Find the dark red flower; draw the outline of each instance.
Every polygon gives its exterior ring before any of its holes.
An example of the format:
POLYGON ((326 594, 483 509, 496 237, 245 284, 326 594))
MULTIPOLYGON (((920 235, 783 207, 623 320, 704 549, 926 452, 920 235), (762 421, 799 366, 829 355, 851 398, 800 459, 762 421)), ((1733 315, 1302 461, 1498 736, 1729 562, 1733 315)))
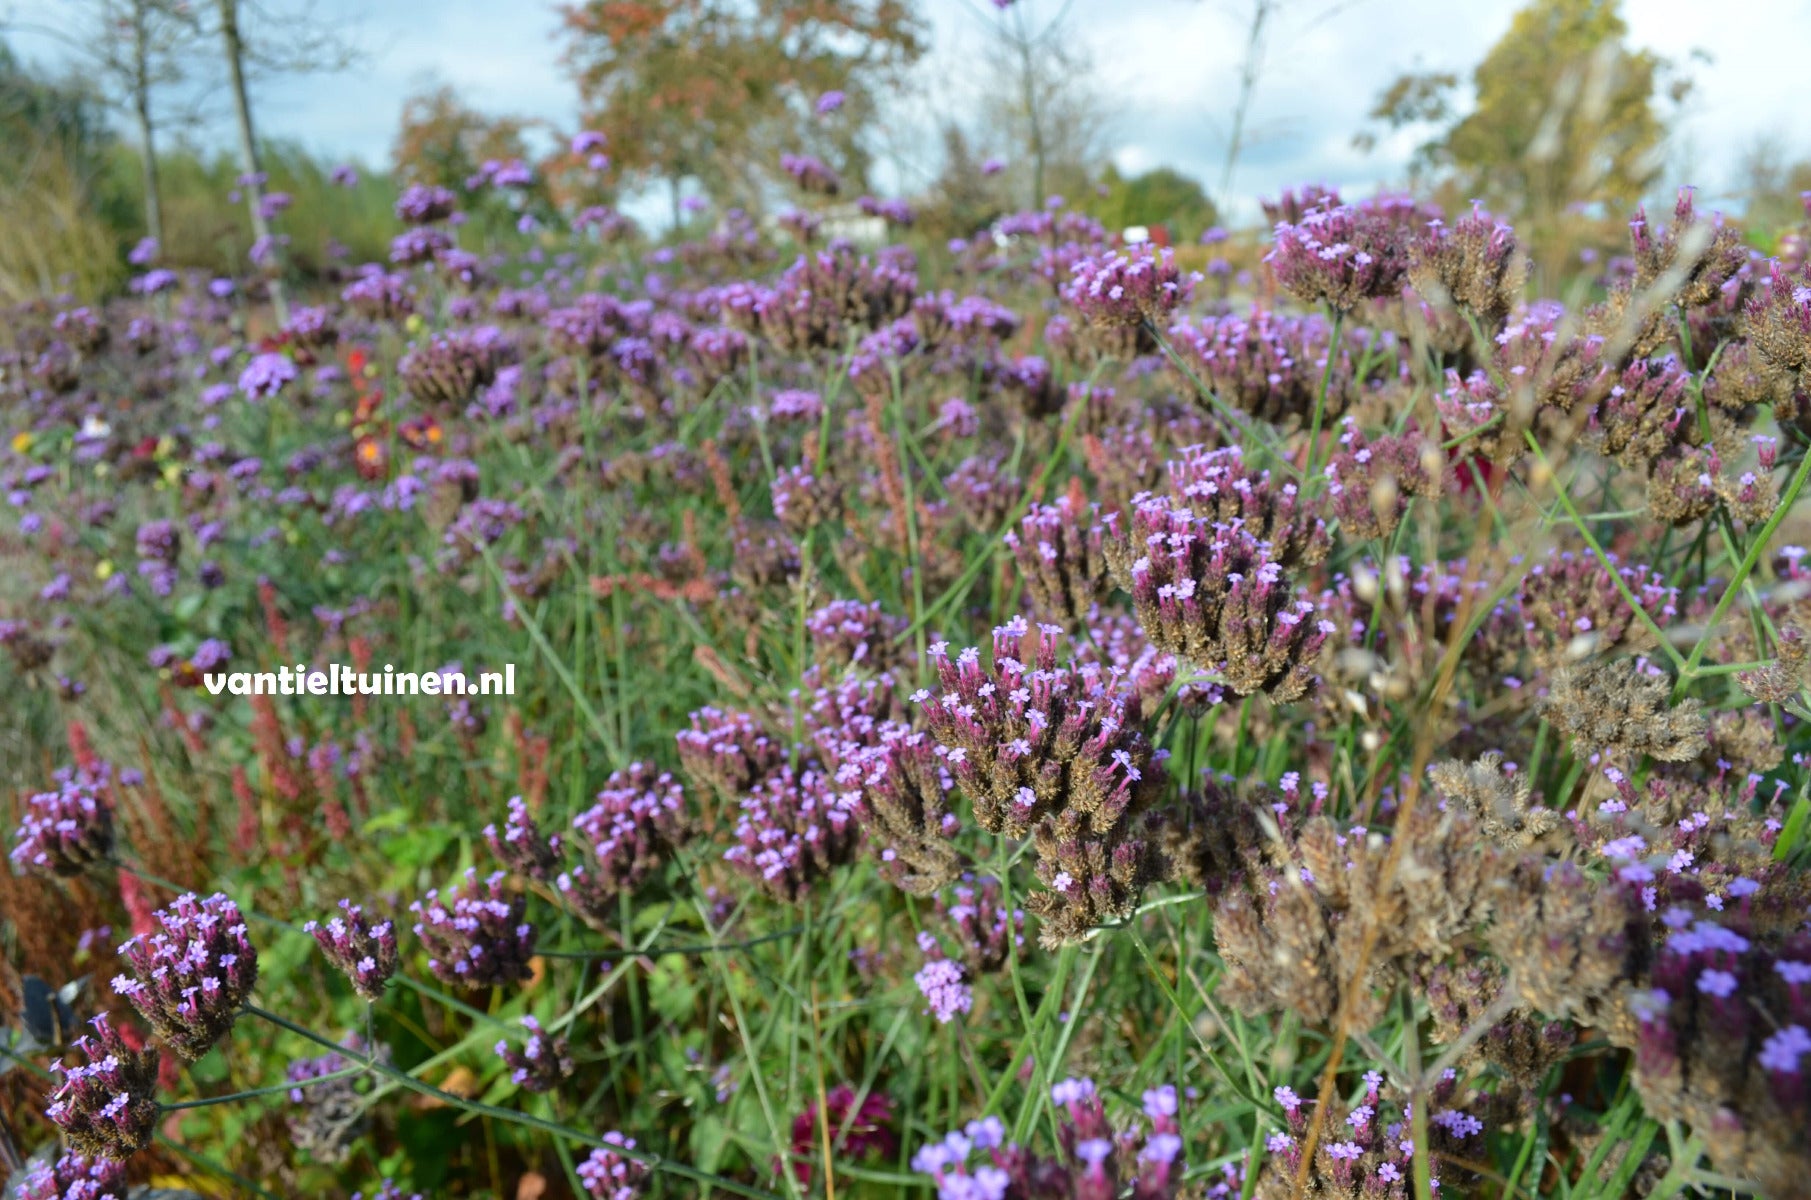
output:
MULTIPOLYGON (((859 1160, 875 1153, 889 1159, 898 1153, 898 1138, 889 1126, 893 1116, 891 1098, 882 1093, 868 1093, 857 1106, 857 1092, 847 1085, 838 1085, 826 1094, 827 1124, 833 1152, 839 1158, 859 1160)), ((820 1128, 818 1103, 814 1100, 792 1123, 793 1172, 801 1184, 808 1184, 812 1177, 815 1158, 822 1151, 824 1132, 820 1128)), ((780 1170, 780 1163, 776 1158, 773 1169, 780 1170)))

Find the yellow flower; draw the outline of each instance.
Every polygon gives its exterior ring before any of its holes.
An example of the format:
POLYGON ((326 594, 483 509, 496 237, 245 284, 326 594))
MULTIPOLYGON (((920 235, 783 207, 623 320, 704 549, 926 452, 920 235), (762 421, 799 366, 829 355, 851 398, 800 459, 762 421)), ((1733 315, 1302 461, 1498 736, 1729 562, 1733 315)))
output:
POLYGON ((423 319, 420 314, 410 314, 405 323, 406 329, 412 334, 419 333, 425 324, 423 319))
POLYGON ((95 573, 96 577, 103 582, 110 578, 114 571, 113 564, 108 560, 102 560, 96 564, 95 573))
POLYGON ((33 434, 29 431, 21 431, 13 436, 11 443, 12 449, 17 453, 23 454, 29 450, 35 441, 33 434))

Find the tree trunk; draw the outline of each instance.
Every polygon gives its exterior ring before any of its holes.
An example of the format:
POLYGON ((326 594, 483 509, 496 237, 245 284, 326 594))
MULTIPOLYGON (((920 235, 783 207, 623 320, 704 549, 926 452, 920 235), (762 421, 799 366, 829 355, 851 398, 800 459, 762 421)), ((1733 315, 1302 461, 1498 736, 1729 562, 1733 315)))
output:
POLYGON ((274 242, 262 206, 264 192, 258 151, 244 72, 244 48, 238 21, 237 0, 217 0, 220 22, 239 137, 241 162, 246 180, 244 187, 255 237, 270 247, 273 275, 268 286, 278 323, 287 324, 288 312, 282 279, 284 256, 280 246, 274 242))
POLYGON ((134 0, 133 10, 134 32, 133 55, 133 108, 141 145, 145 213, 147 236, 162 244, 163 230, 160 183, 150 99, 149 57, 146 22, 146 0, 134 0))

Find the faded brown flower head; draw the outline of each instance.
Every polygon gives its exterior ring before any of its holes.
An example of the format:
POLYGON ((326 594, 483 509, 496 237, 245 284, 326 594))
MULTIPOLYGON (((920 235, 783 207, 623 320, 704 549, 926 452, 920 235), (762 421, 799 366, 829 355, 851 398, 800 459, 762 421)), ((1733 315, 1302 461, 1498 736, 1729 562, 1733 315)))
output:
POLYGON ((1472 213, 1450 224, 1434 223, 1411 243, 1408 270, 1410 282, 1436 309, 1450 305, 1473 317, 1486 337, 1502 326, 1521 297, 1529 274, 1526 256, 1519 249, 1513 229, 1474 204, 1472 213))
POLYGON ((1737 680, 1743 691, 1760 703, 1783 704, 1798 698, 1806 682, 1806 667, 1811 661, 1811 640, 1800 626, 1789 624, 1780 630, 1774 660, 1762 668, 1738 673, 1737 680))
POLYGON ((1498 892, 1495 919, 1485 938, 1492 953, 1514 974, 1519 991, 1533 1008, 1544 1015, 1594 1024, 1609 1020, 1625 983, 1637 978, 1648 956, 1648 939, 1641 900, 1629 886, 1619 883, 1598 884, 1570 861, 1555 863, 1531 855, 1507 876, 1498 892))
POLYGON ((1700 702, 1690 699, 1671 704, 1671 679, 1636 657, 1612 662, 1591 662, 1564 668, 1555 675, 1552 690, 1542 709, 1555 729, 1571 738, 1579 755, 1609 751, 1667 762, 1683 762, 1697 757, 1707 748, 1706 723, 1700 702))
POLYGON ((1325 1022, 1340 1010, 1342 992, 1364 961, 1366 968, 1362 994, 1349 999, 1355 1024, 1366 1028, 1380 1018, 1396 984, 1421 961, 1446 957, 1489 920, 1505 853, 1482 837, 1470 815, 1453 808, 1443 812, 1426 798, 1394 836, 1407 838, 1391 863, 1392 848, 1386 835, 1355 826, 1344 832, 1327 816, 1309 819, 1292 845, 1271 848, 1280 870, 1251 874, 1251 887, 1227 892, 1216 909, 1215 937, 1228 971, 1221 985, 1232 1004, 1250 1015, 1292 1010, 1310 1024, 1325 1022))
POLYGON ((1256 811, 1226 784, 1207 779, 1200 788, 1183 792, 1176 800, 1153 811, 1152 823, 1166 860, 1170 878, 1217 895, 1242 878, 1263 842, 1263 830, 1256 811))
POLYGON ((1471 764, 1452 759, 1429 767, 1429 777, 1437 793, 1460 804, 1478 821, 1479 829, 1496 844, 1512 850, 1522 850, 1561 825, 1560 815, 1536 802, 1529 782, 1524 776, 1504 770, 1502 753, 1488 752, 1471 764))

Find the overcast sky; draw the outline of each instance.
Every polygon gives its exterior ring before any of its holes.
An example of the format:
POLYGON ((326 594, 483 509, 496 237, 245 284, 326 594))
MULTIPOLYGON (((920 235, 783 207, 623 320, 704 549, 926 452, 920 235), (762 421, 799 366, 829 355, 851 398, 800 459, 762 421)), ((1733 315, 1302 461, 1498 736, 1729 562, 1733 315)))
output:
MULTIPOLYGON (((1234 183, 1236 215, 1255 212, 1251 199, 1305 181, 1354 187, 1400 178, 1413 144, 1408 138, 1365 156, 1352 148, 1352 137, 1379 90, 1406 69, 1469 70, 1507 28, 1516 0, 1286 0, 1272 32, 1252 114, 1253 136, 1234 183)), ((427 83, 449 83, 480 110, 544 118, 569 131, 576 122, 575 92, 558 63, 558 6, 542 0, 316 0, 318 12, 339 19, 367 56, 361 67, 340 76, 263 84, 255 98, 264 135, 298 140, 323 156, 385 161, 405 96, 427 83)), ((1118 111, 1110 143, 1123 170, 1170 164, 1212 186, 1218 183, 1250 0, 1071 0, 1067 24, 1093 63, 1096 85, 1118 111)), ((1811 120, 1803 115, 1802 52, 1811 45, 1811 0, 1737 0, 1717 6, 1712 20, 1701 0, 1624 0, 1633 42, 1684 63, 1695 49, 1709 53, 1711 62, 1688 64, 1698 85, 1675 137, 1668 182, 1697 184, 1713 200, 1734 185, 1736 160, 1761 136, 1774 136, 1792 158, 1811 157, 1811 120)), ((985 0, 920 0, 933 25, 934 50, 892 126, 899 177, 908 189, 936 165, 930 131, 971 104, 991 7, 985 0)), ((79 0, 0 0, 0 14, 51 22, 79 0)), ((55 59, 64 53, 49 39, 21 33, 12 41, 28 58, 55 59)), ((1057 12, 1062 0, 1023 0, 1034 19, 1057 12)), ((267 0, 277 10, 299 0, 267 0)))

